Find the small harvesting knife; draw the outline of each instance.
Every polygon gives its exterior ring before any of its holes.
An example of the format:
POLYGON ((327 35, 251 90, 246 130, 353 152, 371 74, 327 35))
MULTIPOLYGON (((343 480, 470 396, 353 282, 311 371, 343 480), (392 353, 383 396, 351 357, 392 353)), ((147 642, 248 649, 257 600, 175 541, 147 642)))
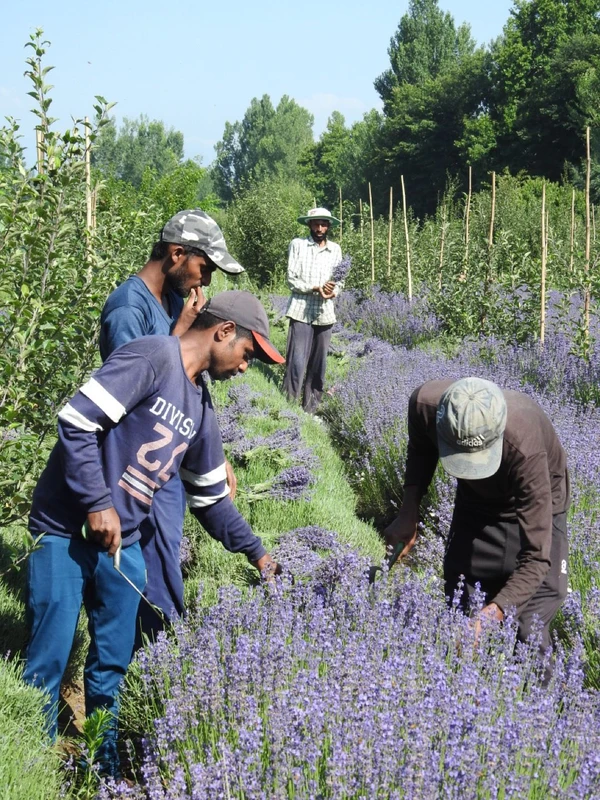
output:
MULTIPOLYGON (((386 557, 387 566, 388 570, 392 568, 400 556, 405 545, 405 542, 400 542, 396 547, 391 555, 386 557)), ((378 572, 382 572, 382 568, 379 566, 370 566, 368 574, 369 583, 374 583, 378 572)))
POLYGON ((147 598, 121 569, 122 544, 120 543, 113 557, 113 567, 118 573, 136 592, 144 601, 161 619, 165 623, 169 622, 162 610, 149 601, 147 598))

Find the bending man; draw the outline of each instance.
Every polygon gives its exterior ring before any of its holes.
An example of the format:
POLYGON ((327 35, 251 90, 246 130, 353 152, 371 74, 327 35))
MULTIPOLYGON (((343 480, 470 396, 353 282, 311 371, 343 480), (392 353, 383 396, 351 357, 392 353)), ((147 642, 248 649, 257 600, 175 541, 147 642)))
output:
POLYGON ((278 569, 230 499, 221 437, 211 400, 201 375, 205 369, 214 380, 225 380, 246 370, 252 357, 273 364, 284 360, 270 343, 267 315, 258 300, 247 292, 229 291, 215 296, 181 338, 169 336, 142 337, 118 349, 59 413, 57 442, 35 489, 29 523, 34 537, 44 533, 40 548, 32 553, 28 563, 28 618, 31 628, 24 679, 50 693, 47 709, 50 734, 56 736, 60 684, 69 656, 82 602, 86 608, 91 641, 84 671, 86 714, 103 707, 114 713, 113 726, 104 738, 100 758, 103 771, 118 775, 116 740, 117 692, 132 655, 139 596, 113 567, 111 556, 122 546, 121 569, 140 590, 145 586, 145 567, 140 545, 140 526, 168 482, 180 471, 189 507, 208 533, 232 552, 243 552, 259 571, 278 569))
POLYGON ((569 503, 569 486, 565 454, 552 425, 540 406, 523 392, 503 391, 490 381, 472 377, 456 381, 434 379, 415 389, 409 401, 408 424, 409 437, 403 503, 398 516, 384 532, 389 546, 396 549, 404 544, 399 557, 405 556, 416 543, 419 514, 419 504, 432 479, 439 458, 446 471, 458 479, 454 513, 444 561, 445 595, 451 599, 462 575, 464 579, 463 604, 465 609, 478 581, 487 599, 482 613, 502 620, 509 607, 516 608, 519 640, 526 640, 536 614, 542 621, 542 650, 551 647, 549 624, 566 596, 568 556, 566 514, 569 503))

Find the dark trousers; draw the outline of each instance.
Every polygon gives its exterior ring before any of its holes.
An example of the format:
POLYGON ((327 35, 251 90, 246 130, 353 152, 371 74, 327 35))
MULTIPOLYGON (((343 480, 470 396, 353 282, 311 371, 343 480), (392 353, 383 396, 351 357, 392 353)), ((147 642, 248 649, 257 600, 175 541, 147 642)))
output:
POLYGON ((326 368, 326 360, 332 333, 332 325, 318 326, 290 319, 287 344, 286 359, 286 370, 283 387, 288 399, 299 400, 302 393, 302 407, 309 413, 314 413, 321 399, 323 393, 326 368))
MULTIPOLYGON (((520 548, 520 534, 518 521, 501 521, 494 523, 478 524, 477 515, 455 512, 451 532, 451 537, 444 564, 445 592, 451 602, 461 575, 465 575, 461 605, 466 612, 477 581, 486 596, 486 602, 490 602, 505 584, 509 576, 517 566, 516 558, 520 548), (471 527, 469 532, 465 529, 470 523, 471 527)), ((568 552, 566 512, 553 516, 551 555, 551 567, 543 582, 527 604, 518 614, 518 640, 525 641, 531 632, 534 616, 542 622, 542 635, 541 650, 545 652, 551 646, 550 623, 566 597, 568 580, 568 552)))

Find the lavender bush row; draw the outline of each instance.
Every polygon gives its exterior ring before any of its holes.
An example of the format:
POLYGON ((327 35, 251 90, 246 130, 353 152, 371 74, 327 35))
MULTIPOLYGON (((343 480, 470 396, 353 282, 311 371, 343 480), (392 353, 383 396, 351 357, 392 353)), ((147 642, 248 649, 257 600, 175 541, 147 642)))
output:
POLYGON ((244 800, 385 798, 421 800, 495 798, 594 798, 600 791, 600 696, 584 689, 580 647, 558 655, 550 688, 542 690, 535 665, 536 643, 515 648, 515 624, 491 625, 476 645, 470 620, 443 602, 439 581, 430 573, 420 578, 407 569, 385 575, 371 588, 365 577, 367 563, 339 544, 332 533, 318 529, 299 529, 282 538, 280 554, 295 568, 297 581, 257 590, 244 600, 235 588, 224 589, 216 606, 178 626, 173 641, 164 639, 138 655, 137 674, 125 696, 122 716, 145 730, 139 788, 103 788, 100 798, 144 797, 153 800, 239 798, 244 800))
MULTIPOLYGON (((600 468, 600 408, 577 401, 577 386, 589 381, 589 374, 581 362, 558 357, 562 337, 550 337, 545 351, 534 345, 508 346, 496 340, 466 343, 455 359, 417 349, 410 350, 375 341, 369 342, 369 353, 327 399, 325 411, 333 437, 344 454, 350 478, 361 499, 361 512, 368 517, 373 517, 382 525, 393 517, 401 499, 407 437, 406 418, 409 397, 414 388, 429 379, 447 377, 456 379, 473 374, 493 380, 501 386, 527 392, 542 406, 552 421, 569 459, 573 501, 570 523, 571 572, 570 585, 578 595, 571 602, 570 620, 563 620, 570 637, 577 628, 572 621, 579 617, 585 621, 585 628, 578 628, 585 641, 589 680, 600 687, 600 608, 594 596, 595 587, 600 587, 600 523, 598 512, 600 497, 597 481, 600 468), (575 372, 569 371, 569 363, 578 365, 575 372), (562 371, 563 379, 555 379, 562 371)), ((425 501, 421 538, 412 555, 413 563, 440 571, 445 541, 452 515, 454 482, 440 469, 425 501)))
POLYGON ((432 311, 427 297, 417 297, 411 302, 401 293, 390 294, 382 291, 376 285, 368 295, 356 290, 342 293, 336 303, 336 315, 340 324, 357 329, 366 336, 378 337, 391 343, 402 345, 408 348, 413 347, 438 335, 441 329, 441 324, 432 311))

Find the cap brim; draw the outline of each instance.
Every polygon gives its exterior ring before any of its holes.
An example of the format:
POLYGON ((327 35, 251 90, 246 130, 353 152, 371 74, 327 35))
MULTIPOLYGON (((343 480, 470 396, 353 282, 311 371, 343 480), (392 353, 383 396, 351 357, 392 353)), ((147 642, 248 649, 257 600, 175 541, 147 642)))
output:
POLYGON ((253 330, 252 333, 254 340, 258 350, 254 356, 265 363, 276 364, 285 363, 285 359, 265 337, 253 330))
POLYGON ((317 217, 319 216, 310 217, 303 216, 296 219, 299 223, 308 225, 310 221, 320 220, 324 220, 330 223, 332 227, 337 227, 340 223, 338 219, 334 217, 317 217))
POLYGON ((206 254, 217 267, 223 271, 230 274, 239 274, 245 271, 245 268, 234 259, 226 250, 211 248, 204 246, 202 248, 206 254))
POLYGON ((503 450, 503 437, 498 438, 489 448, 473 452, 456 451, 440 437, 438 437, 438 449, 441 462, 445 470, 453 477, 466 480, 478 480, 490 477, 498 471, 501 462, 503 450))

